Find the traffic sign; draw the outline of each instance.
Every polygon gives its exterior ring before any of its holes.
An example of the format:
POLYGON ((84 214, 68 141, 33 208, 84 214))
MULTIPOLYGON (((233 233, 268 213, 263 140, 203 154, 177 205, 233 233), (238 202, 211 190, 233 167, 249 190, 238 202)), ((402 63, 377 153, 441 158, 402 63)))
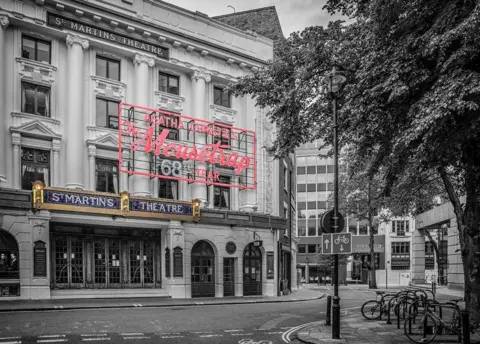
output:
POLYGON ((335 226, 334 210, 332 209, 326 212, 322 215, 321 222, 321 226, 324 233, 338 233, 342 232, 345 227, 345 220, 343 216, 340 212, 337 213, 338 219, 337 223, 338 227, 336 229, 335 226))
POLYGON ((337 233, 335 234, 322 234, 322 254, 352 254, 352 233, 337 233))

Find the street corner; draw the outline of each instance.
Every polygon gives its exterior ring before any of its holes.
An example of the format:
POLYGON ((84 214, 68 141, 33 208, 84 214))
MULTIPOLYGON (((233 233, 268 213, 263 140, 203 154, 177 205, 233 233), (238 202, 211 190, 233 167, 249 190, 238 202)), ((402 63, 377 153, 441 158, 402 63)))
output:
POLYGON ((332 339, 331 326, 326 326, 323 321, 319 323, 306 327, 297 333, 297 338, 302 342, 307 343, 318 344, 337 343, 342 344, 347 343, 346 339, 342 338, 338 339, 332 339))

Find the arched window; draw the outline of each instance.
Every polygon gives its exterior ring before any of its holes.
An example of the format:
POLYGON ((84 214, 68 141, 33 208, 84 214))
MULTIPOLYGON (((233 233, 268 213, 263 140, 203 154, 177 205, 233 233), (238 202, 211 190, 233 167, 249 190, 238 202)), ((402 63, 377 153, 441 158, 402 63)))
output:
POLYGON ((0 230, 0 278, 19 278, 19 264, 18 249, 18 245, 15 239, 11 234, 4 230, 0 230))

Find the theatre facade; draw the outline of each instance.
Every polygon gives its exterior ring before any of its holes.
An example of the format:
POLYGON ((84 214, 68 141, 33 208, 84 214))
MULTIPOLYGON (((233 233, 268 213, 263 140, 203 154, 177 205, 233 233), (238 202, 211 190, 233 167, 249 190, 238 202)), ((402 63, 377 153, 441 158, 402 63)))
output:
POLYGON ((287 262, 279 252, 291 234, 280 205, 280 171, 292 172, 269 156, 264 147, 273 141, 274 130, 265 115, 250 96, 233 97, 224 87, 240 77, 256 71, 273 58, 273 42, 267 38, 230 27, 199 12, 193 12, 162 2, 118 0, 82 3, 74 1, 33 0, 5 0, 0 5, 0 79, 5 81, 0 85, 0 300, 62 298, 160 296, 179 298, 260 295, 277 295, 285 290, 285 271, 295 271, 293 261, 287 262))

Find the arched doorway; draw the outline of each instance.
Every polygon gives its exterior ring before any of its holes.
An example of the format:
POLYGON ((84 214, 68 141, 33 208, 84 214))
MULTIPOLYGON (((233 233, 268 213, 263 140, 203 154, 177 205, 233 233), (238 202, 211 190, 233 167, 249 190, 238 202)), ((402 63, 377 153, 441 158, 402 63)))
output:
POLYGON ((191 271, 192 297, 214 297, 215 295, 214 261, 215 255, 212 247, 207 241, 199 241, 193 246, 191 256, 191 271))
POLYGON ((252 243, 245 248, 243 258, 243 266, 244 270, 243 277, 243 296, 254 295, 262 295, 262 257, 260 249, 252 243))

